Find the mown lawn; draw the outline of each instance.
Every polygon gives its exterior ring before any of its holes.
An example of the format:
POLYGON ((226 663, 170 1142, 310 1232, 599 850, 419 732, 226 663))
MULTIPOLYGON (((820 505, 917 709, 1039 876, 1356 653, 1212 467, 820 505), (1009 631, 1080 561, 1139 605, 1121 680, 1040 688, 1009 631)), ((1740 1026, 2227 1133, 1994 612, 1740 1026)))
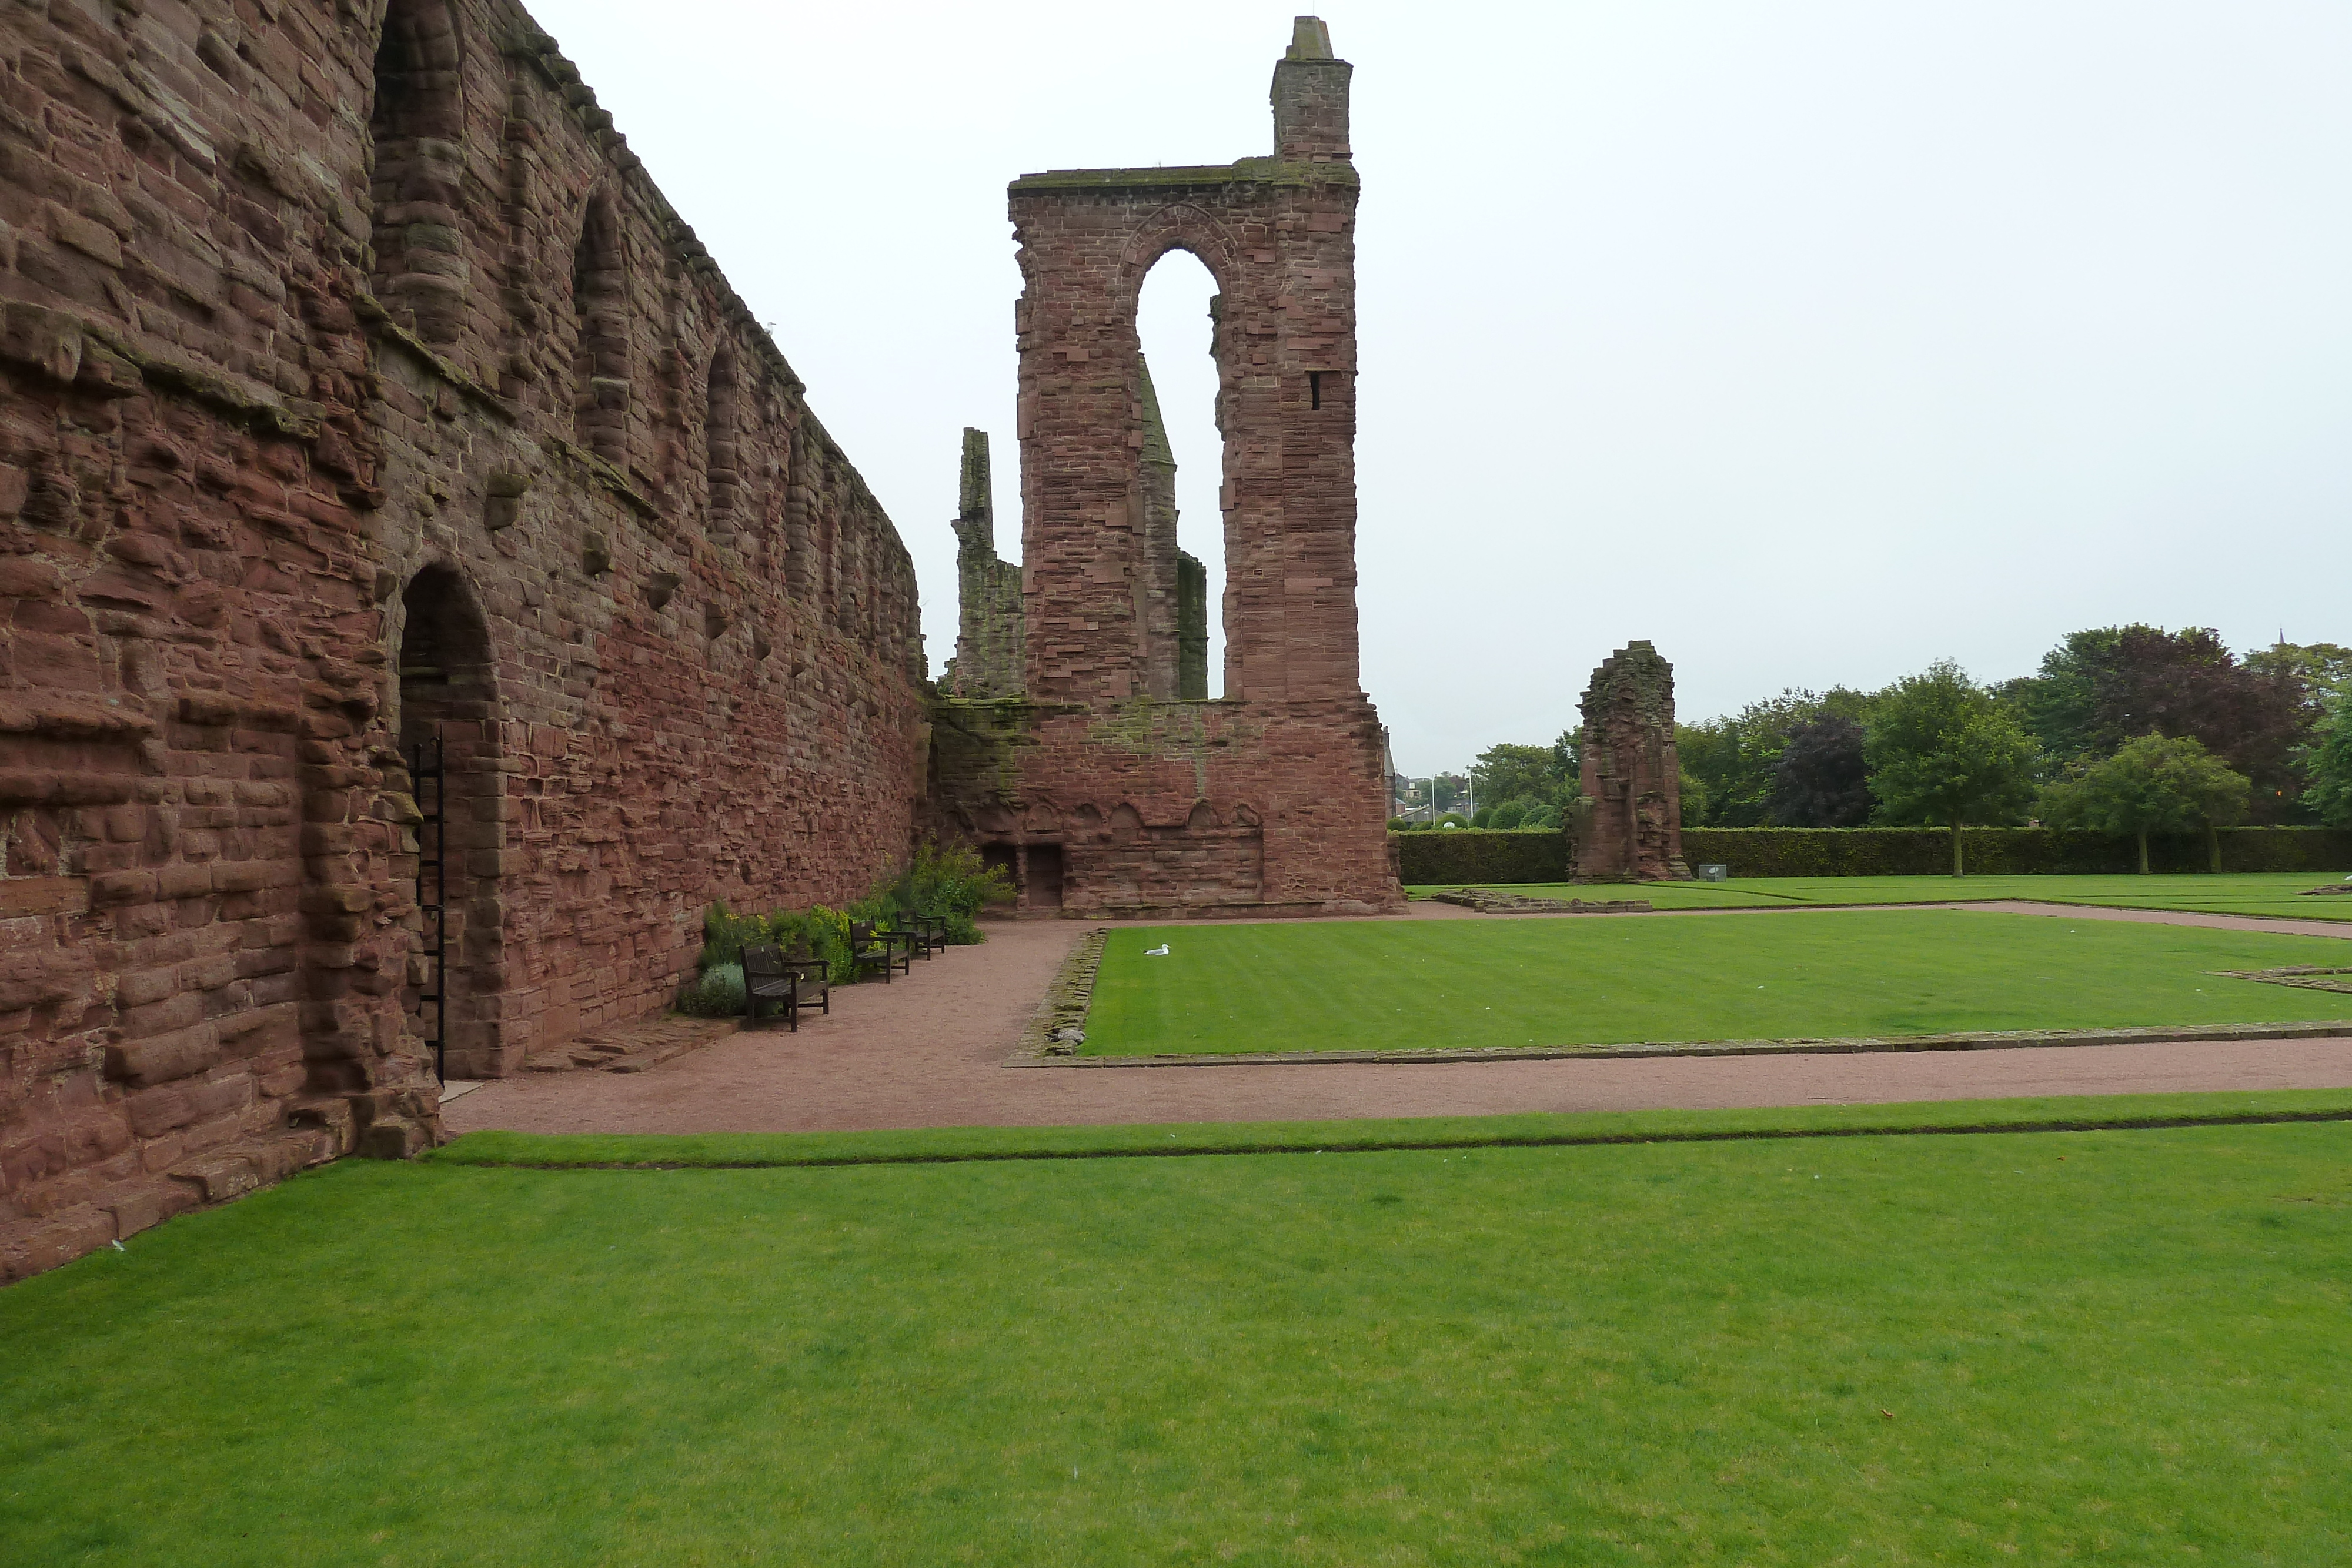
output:
POLYGON ((2352 1019, 2352 997, 2213 977, 2212 970, 2352 964, 2352 944, 2336 939, 1954 910, 1864 910, 1680 918, 1619 917, 1243 925, 1114 929, 1086 1023, 1087 1055, 1563 1045, 1902 1035, 1967 1030, 2024 1030, 2352 1019))
POLYGON ((2352 1386, 2341 1376, 2352 1257, 2352 1125, 2329 1125, 740 1170, 556 1171, 343 1164, 0 1292, 0 1558, 41 1565, 904 1563, 1039 1564, 2323 1563, 2352 1561, 2352 1386))
MULTIPOLYGON (((1500 890, 1533 897, 1599 899, 1647 898, 1659 909, 1769 906, 1776 904, 1862 904, 1938 903, 1955 900, 2021 899, 2126 907, 2352 921, 2352 895, 2305 897, 2305 889, 2344 880, 2340 873, 2133 875, 2042 875, 1776 878, 1735 878, 1722 883, 1561 884, 1496 884, 1500 890)), ((1409 887, 1417 897, 1454 889, 1454 883, 1409 887)))

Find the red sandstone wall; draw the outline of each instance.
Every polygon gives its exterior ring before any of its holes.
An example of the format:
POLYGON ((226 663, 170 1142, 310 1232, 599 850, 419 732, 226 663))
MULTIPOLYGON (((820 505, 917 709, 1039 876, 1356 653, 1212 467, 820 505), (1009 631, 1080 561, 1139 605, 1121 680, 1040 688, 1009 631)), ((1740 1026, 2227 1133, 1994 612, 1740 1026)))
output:
MULTIPOLYGON (((1095 712, 1025 703, 939 702, 934 707, 938 775, 934 801, 943 831, 981 843, 1058 851, 1065 869, 1058 907, 1074 915, 1241 915, 1370 911, 1396 904, 1382 820, 1366 821, 1357 759, 1381 742, 1370 704, 1286 705, 1139 701, 1095 712)), ((1047 908, 1031 878, 1024 905, 1047 908)))
POLYGON ((1320 24, 1304 17, 1273 88, 1277 155, 1223 166, 1055 172, 1014 181, 1009 197, 1025 287, 1018 309, 1026 704, 940 706, 937 801, 945 824, 988 843, 1061 852, 1061 906, 1071 912, 1288 913, 1394 907, 1402 901, 1386 847, 1387 791, 1377 717, 1360 686, 1356 601, 1354 220, 1359 187, 1346 137, 1349 65, 1332 58, 1320 24), (1174 247, 1196 254, 1217 280, 1218 422, 1223 435, 1225 701, 1172 703, 1174 639, 1152 633, 1152 602, 1172 568, 1172 540, 1153 539, 1142 455, 1150 442, 1135 308, 1148 270, 1174 247))
POLYGON ((451 1071, 510 1071, 530 1049, 662 1006, 693 950, 702 905, 849 899, 908 847, 920 782, 919 641, 911 568, 890 524, 806 406, 796 379, 553 49, 512 5, 395 4, 394 21, 420 49, 415 103, 377 128, 429 131, 370 172, 378 7, 152 0, 143 5, 15 5, 0 17, 0 1281, 354 1146, 404 1154, 434 1134, 433 1093, 415 1039, 415 809, 398 747, 403 712, 444 711, 455 778, 451 858, 466 897, 452 943, 451 1071), (478 617, 488 660, 462 702, 398 674, 411 581, 429 567, 478 617), (589 311, 575 308, 577 243, 593 208, 601 222, 589 311))

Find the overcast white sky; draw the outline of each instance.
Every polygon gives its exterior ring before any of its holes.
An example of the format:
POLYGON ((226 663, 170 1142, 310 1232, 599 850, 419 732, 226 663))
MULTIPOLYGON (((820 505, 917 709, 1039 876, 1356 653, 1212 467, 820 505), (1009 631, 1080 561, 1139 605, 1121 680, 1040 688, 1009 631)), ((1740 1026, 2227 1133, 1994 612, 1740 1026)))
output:
MULTIPOLYGON (((1446 7, 1332 0, 1321 10, 1354 74, 1361 370, 1359 460, 1363 676, 1409 772, 1459 766, 1494 741, 1547 741, 1569 725, 1591 667, 1627 639, 1648 637, 1675 664, 1682 716, 1702 718, 1787 686, 1875 685, 1949 654, 1983 680, 2026 673, 2067 630, 2133 620, 2216 626, 2232 645, 2352 638, 2352 7, 2341 0, 1597 3, 1446 7)), ((893 5, 534 0, 532 6, 787 354, 916 556, 933 669, 953 651, 955 463, 964 424, 993 435, 1001 549, 1019 550, 1008 179, 1042 169, 1223 162, 1269 151, 1268 82, 1296 7, 1195 0, 1181 7, 1061 4, 893 5)), ((1179 255, 1152 275, 1142 326, 1181 465, 1186 547, 1213 554, 1216 458, 1205 329, 1206 274, 1179 255)))

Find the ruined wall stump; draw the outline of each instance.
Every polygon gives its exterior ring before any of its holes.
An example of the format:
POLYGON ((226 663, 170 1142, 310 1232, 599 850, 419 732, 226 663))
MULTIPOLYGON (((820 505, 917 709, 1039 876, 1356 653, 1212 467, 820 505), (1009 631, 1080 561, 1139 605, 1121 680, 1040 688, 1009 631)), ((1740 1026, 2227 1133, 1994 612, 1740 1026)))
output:
POLYGON ((1645 641, 1634 641, 1601 664, 1581 699, 1580 801, 1575 880, 1582 883, 1691 879, 1682 858, 1678 763, 1675 736, 1672 666, 1645 641))

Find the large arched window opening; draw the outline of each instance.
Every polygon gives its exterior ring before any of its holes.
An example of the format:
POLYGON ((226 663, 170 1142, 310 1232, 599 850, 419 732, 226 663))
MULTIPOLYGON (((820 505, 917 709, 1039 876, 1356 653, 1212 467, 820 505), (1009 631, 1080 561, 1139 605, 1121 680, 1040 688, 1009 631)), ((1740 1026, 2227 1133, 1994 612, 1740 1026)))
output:
POLYGON ((1136 329, 1143 352, 1137 376, 1144 430, 1141 469, 1144 563, 1142 591, 1149 657, 1146 681, 1153 695, 1193 700, 1221 695, 1223 686, 1224 453, 1219 413, 1221 383, 1214 340, 1217 287, 1208 268, 1188 251, 1171 250, 1150 268, 1139 294, 1136 329))
POLYGON ((581 444, 616 465, 625 465, 630 399, 625 263, 618 214, 609 194, 600 191, 587 204, 574 256, 572 280, 577 331, 574 367, 575 434, 581 444))
POLYGON ((497 799, 501 729, 488 626, 470 589, 455 569, 437 563, 420 570, 404 590, 398 657, 399 732, 404 755, 440 766, 440 785, 422 785, 419 804, 427 814, 418 848, 428 867, 420 880, 421 900, 439 912, 426 917, 425 951, 441 953, 437 975, 428 961, 408 996, 420 1035, 442 1040, 449 1078, 500 1077, 518 1067, 521 1048, 505 1041, 496 1010, 503 984, 503 935, 498 854, 505 843, 497 799), (440 992, 437 1007, 424 997, 440 992))
POLYGON ((396 322, 430 342, 451 342, 459 333, 468 282, 460 214, 464 124, 458 36, 446 0, 391 0, 378 44, 371 112, 373 292, 396 322))

